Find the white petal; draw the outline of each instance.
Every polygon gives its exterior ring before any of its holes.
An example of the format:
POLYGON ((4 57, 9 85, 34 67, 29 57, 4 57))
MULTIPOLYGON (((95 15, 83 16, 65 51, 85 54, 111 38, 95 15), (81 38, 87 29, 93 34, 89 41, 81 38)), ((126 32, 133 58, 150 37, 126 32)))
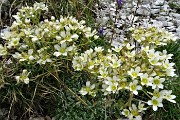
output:
POLYGON ((153 110, 156 111, 157 111, 158 106, 157 108, 157 106, 153 106, 153 110))
POLYGON ((152 105, 152 101, 150 99, 147 103, 148 105, 152 105))
POLYGON ((163 104, 161 103, 159 103, 158 107, 163 107, 163 104))
POLYGON ((95 84, 93 84, 92 86, 91 84, 91 88, 90 86, 91 90, 95 88, 95 84))
POLYGON ((157 86, 160 88, 163 89, 163 85, 161 84, 157 86))
POLYGON ((90 86, 90 81, 87 81, 86 84, 86 86, 90 86))
POLYGON ((63 31, 59 34, 64 38, 66 37, 65 31, 63 31))
POLYGON ((66 42, 63 42, 61 45, 61 47, 66 48, 66 42))
POLYGON ((60 46, 57 44, 55 46, 54 44, 54 48, 57 50, 60 50, 60 46))
POLYGON ((137 91, 133 91, 134 94, 137 95, 138 95, 138 92, 137 91))
POLYGON ((57 57, 61 55, 61 53, 59 52, 54 52, 54 54, 53 55, 57 57))
POLYGON ((175 103, 177 102, 174 100, 169 100, 170 102, 175 103))

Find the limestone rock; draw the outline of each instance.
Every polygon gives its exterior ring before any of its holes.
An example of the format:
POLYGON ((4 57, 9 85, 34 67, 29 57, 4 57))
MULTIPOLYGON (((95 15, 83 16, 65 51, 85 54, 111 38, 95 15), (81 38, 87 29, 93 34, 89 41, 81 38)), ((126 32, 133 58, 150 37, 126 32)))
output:
POLYGON ((158 6, 160 6, 164 4, 165 2, 165 0, 156 0, 154 4, 158 6))

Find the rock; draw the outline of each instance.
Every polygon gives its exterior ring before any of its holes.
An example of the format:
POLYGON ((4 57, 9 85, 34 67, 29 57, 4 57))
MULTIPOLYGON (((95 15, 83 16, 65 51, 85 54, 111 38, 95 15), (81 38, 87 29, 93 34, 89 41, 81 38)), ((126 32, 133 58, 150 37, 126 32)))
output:
POLYGON ((180 14, 176 13, 173 13, 172 16, 179 20, 180 20, 180 14))
POLYGON ((176 20, 176 23, 177 27, 180 27, 180 20, 176 20))
POLYGON ((151 12, 152 14, 156 14, 160 12, 160 9, 152 9, 151 12))
POLYGON ((121 15, 123 16, 120 16, 122 20, 126 20, 126 16, 125 15, 121 15))
POLYGON ((29 120, 45 120, 45 118, 43 117, 38 117, 34 118, 30 117, 29 120))
POLYGON ((172 32, 175 31, 176 31, 176 27, 174 26, 169 26, 171 27, 167 27, 168 31, 172 32))
POLYGON ((156 2, 154 4, 157 6, 162 6, 165 2, 165 0, 156 0, 156 2))
POLYGON ((160 15, 165 16, 169 15, 168 14, 168 12, 160 12, 160 15))
POLYGON ((163 27, 163 22, 155 20, 151 20, 152 26, 158 27, 162 28, 160 27, 163 27))
POLYGON ((151 6, 152 9, 160 9, 161 7, 162 6, 157 6, 153 4, 151 6))
POLYGON ((143 6, 142 6, 138 9, 137 10, 137 14, 145 16, 149 16, 151 14, 150 10, 151 12, 150 7, 151 6, 145 5, 143 6))
POLYGON ((176 33, 175 34, 180 37, 180 26, 176 29, 176 33))
POLYGON ((164 16, 160 16, 156 18, 157 20, 161 21, 165 21, 166 19, 166 17, 164 16))
POLYGON ((169 11, 170 10, 170 6, 168 4, 164 4, 162 7, 163 10, 165 11, 169 11))
POLYGON ((175 25, 171 22, 163 21, 163 26, 168 27, 175 25))

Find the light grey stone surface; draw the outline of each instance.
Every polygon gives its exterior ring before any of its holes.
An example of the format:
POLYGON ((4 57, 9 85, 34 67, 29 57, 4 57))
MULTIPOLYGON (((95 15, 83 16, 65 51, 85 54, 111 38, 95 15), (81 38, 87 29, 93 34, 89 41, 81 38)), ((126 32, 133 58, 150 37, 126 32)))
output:
MULTIPOLYGON (((130 27, 143 26, 145 27, 152 26, 163 28, 164 28, 170 32, 172 32, 178 36, 180 37, 180 27, 179 29, 180 23, 180 14, 176 13, 176 11, 175 9, 171 9, 169 5, 170 0, 142 0, 140 4, 137 3, 138 0, 121 0, 123 1, 122 4, 121 9, 118 9, 117 16, 116 24, 117 28, 115 29, 116 33, 115 31, 116 34, 114 38, 115 39, 123 38, 123 36, 130 27), (136 12, 136 14, 133 13, 136 12), (136 10, 137 8, 137 12, 136 10), (132 21, 133 19, 133 23, 132 21)), ((100 11, 100 13, 103 12, 105 16, 110 16, 112 21, 111 20, 112 24, 115 19, 116 14, 112 13, 116 8, 115 4, 117 3, 112 1, 112 3, 107 5, 105 12, 104 10, 100 11), (110 9, 112 10, 109 10, 110 7, 115 7, 110 9), (110 13, 112 15, 107 15, 110 13)), ((111 30, 107 30, 104 32, 107 32, 107 35, 112 35, 112 32, 108 32, 108 31, 112 31, 112 26, 110 26, 106 28, 111 30)), ((101 22, 103 21, 102 19, 98 21, 100 21, 100 25, 105 26, 108 21, 108 19, 105 19, 106 22, 101 22)), ((180 0, 177 0, 177 2, 180 2, 180 0)))

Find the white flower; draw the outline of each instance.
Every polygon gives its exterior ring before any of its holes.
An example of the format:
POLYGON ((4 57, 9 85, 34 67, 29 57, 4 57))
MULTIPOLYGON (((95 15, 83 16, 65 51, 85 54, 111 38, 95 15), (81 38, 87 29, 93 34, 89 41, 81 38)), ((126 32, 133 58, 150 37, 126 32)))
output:
POLYGON ((94 95, 93 89, 95 88, 95 84, 92 84, 91 86, 90 81, 87 81, 86 84, 86 86, 80 89, 82 90, 78 91, 81 93, 79 94, 85 95, 89 93, 91 95, 95 96, 95 93, 94 95))
POLYGON ((33 52, 33 49, 29 49, 28 52, 28 56, 29 60, 34 60, 35 58, 36 57, 32 56, 33 52))
POLYGON ((121 63, 121 62, 120 58, 119 60, 113 59, 110 61, 113 63, 109 63, 112 68, 116 68, 120 67, 121 63))
POLYGON ((136 46, 134 45, 130 45, 129 42, 126 46, 127 49, 130 50, 134 48, 136 46))
POLYGON ((176 102, 174 99, 177 97, 175 95, 171 95, 172 91, 172 90, 167 91, 169 90, 163 90, 164 96, 165 99, 173 103, 177 103, 176 102))
POLYGON ((122 48, 121 44, 120 46, 116 46, 113 48, 111 49, 118 53, 118 51, 119 53, 122 48))
POLYGON ((60 36, 56 36, 57 41, 58 40, 61 40, 61 37, 60 36))
POLYGON ((160 61, 159 63, 159 58, 157 56, 149 59, 148 59, 151 65, 161 65, 160 61))
POLYGON ((158 107, 163 107, 162 100, 162 98, 160 98, 152 97, 152 100, 150 100, 146 103, 149 105, 152 105, 153 106, 153 110, 156 111, 157 111, 158 107))
POLYGON ((122 114, 123 115, 127 117, 129 117, 130 113, 131 112, 127 109, 123 109, 122 114))
POLYGON ((10 27, 6 27, 8 28, 2 29, 0 35, 1 33, 0 37, 2 37, 4 39, 9 40, 11 38, 12 34, 10 31, 10 27))
POLYGON ((152 79, 154 78, 148 77, 148 74, 146 73, 140 76, 141 80, 141 84, 143 85, 150 86, 152 85, 152 79))
POLYGON ((144 108, 144 104, 143 104, 140 102, 139 101, 138 108, 138 112, 141 112, 147 110, 147 108, 144 108))
POLYGON ((115 93, 116 92, 118 87, 118 83, 116 81, 115 83, 109 82, 108 86, 109 85, 106 89, 108 92, 112 92, 115 93))
POLYGON ((109 74, 107 70, 103 70, 101 69, 99 70, 100 76, 97 77, 100 78, 100 79, 108 77, 108 73, 109 74))
POLYGON ((129 84, 129 88, 131 92, 132 91, 136 96, 138 93, 137 89, 138 90, 142 90, 142 87, 140 85, 136 85, 139 83, 137 82, 139 81, 135 80, 129 84))
POLYGON ((8 53, 6 48, 1 45, 3 44, 0 44, 0 56, 7 55, 7 53, 8 53))
POLYGON ((95 47, 94 51, 95 49, 95 52, 101 53, 104 49, 101 47, 95 47))
POLYGON ((136 55, 136 51, 134 50, 130 52, 129 51, 125 53, 127 56, 131 58, 135 56, 136 55))
POLYGON ((20 53, 16 52, 14 53, 16 54, 11 55, 15 58, 18 59, 22 58, 22 55, 20 53))
POLYGON ((176 64, 174 63, 169 63, 169 60, 167 59, 162 63, 164 64, 162 64, 165 69, 173 69, 173 66, 176 64))
POLYGON ((15 77, 17 81, 17 83, 22 82, 26 83, 24 84, 29 84, 29 78, 28 77, 30 72, 28 72, 25 68, 20 76, 15 76, 15 77))
POLYGON ((156 90, 155 88, 152 95, 157 98, 163 98, 165 94, 165 92, 161 91, 160 92, 158 87, 156 90))
POLYGON ((166 80, 163 78, 158 77, 160 76, 155 76, 157 77, 153 78, 152 83, 152 89, 159 88, 163 89, 163 84, 162 83, 166 80))
POLYGON ((71 37, 71 39, 73 39, 77 40, 79 37, 77 34, 73 34, 71 37))
POLYGON ((58 44, 54 45, 54 47, 57 51, 56 53, 55 51, 53 55, 57 57, 61 55, 66 56, 67 56, 68 52, 71 51, 72 51, 73 47, 72 46, 68 47, 67 47, 65 42, 61 44, 61 48, 58 44))
POLYGON ((150 59, 153 58, 159 57, 159 52, 155 52, 155 50, 153 49, 148 50, 146 51, 147 55, 150 59))
POLYGON ((20 38, 12 38, 10 42, 8 44, 7 48, 11 48, 16 46, 20 44, 19 43, 20 38))
POLYGON ((166 69, 166 72, 167 76, 171 76, 172 77, 176 76, 175 71, 176 70, 172 68, 170 69, 166 69))
POLYGON ((131 68, 131 70, 127 72, 129 76, 130 75, 133 79, 137 78, 137 77, 142 75, 142 73, 140 73, 141 68, 139 67, 137 67, 134 69, 131 68))

